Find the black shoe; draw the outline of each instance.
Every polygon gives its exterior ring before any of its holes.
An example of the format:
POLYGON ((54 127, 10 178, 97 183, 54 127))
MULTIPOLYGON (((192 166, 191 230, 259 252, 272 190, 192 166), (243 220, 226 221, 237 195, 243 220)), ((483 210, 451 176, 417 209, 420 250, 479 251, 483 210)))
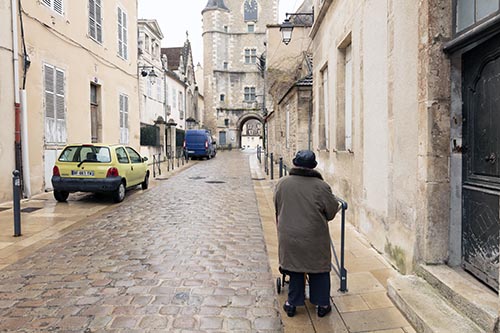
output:
POLYGON ((286 302, 283 306, 284 311, 286 312, 288 317, 293 317, 295 315, 296 311, 296 306, 291 305, 287 303, 286 302))
POLYGON ((325 307, 323 306, 318 306, 317 313, 319 317, 323 317, 329 313, 332 309, 331 305, 329 305, 325 307))

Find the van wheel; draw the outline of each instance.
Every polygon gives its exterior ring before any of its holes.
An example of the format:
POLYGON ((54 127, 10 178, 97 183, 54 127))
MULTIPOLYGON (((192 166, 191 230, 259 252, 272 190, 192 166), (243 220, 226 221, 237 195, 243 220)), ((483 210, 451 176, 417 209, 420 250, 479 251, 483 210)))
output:
POLYGON ((117 189, 113 192, 112 197, 114 202, 117 203, 118 203, 124 200, 125 196, 125 190, 126 192, 125 184, 122 182, 121 182, 117 189))
POLYGON ((62 191, 54 190, 53 193, 55 199, 59 202, 66 202, 69 195, 69 192, 65 191, 62 191))

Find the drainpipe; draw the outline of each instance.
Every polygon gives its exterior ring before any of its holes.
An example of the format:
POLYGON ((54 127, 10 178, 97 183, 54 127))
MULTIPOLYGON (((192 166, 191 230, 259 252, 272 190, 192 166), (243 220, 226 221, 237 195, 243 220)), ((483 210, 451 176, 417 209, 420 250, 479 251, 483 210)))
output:
POLYGON ((22 138, 21 142, 22 146, 22 159, 24 187, 24 194, 26 198, 31 198, 30 173, 29 153, 28 142, 28 123, 27 94, 25 88, 20 91, 21 95, 21 109, 22 115, 21 119, 22 123, 22 132, 21 130, 22 138))
POLYGON ((17 170, 21 170, 21 109, 19 89, 19 66, 18 43, 17 10, 17 5, 16 0, 11 0, 12 33, 13 51, 13 64, 14 86, 15 130, 15 167, 17 170))
MULTIPOLYGON (((19 75, 19 54, 18 37, 17 14, 19 14, 22 29, 22 20, 20 8, 18 13, 17 2, 18 0, 11 0, 12 18, 13 57, 14 77, 15 101, 15 140, 16 162, 16 169, 20 170, 21 164, 22 162, 24 193, 25 197, 29 198, 31 196, 30 175, 30 170, 28 141, 28 121, 27 100, 27 96, 25 88, 25 79, 23 82, 23 88, 20 90, 19 75)), ((25 63, 23 65, 24 75, 26 75, 27 68, 26 61, 26 54, 24 59, 25 63)), ((24 38, 24 34, 22 34, 22 38, 24 38)))

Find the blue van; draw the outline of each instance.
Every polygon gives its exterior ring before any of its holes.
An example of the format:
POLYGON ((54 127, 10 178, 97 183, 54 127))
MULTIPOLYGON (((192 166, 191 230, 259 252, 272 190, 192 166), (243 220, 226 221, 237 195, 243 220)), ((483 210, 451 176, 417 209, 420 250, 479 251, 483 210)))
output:
POLYGON ((205 157, 209 159, 216 156, 216 143, 208 130, 188 130, 185 132, 184 149, 187 158, 200 158, 205 157))

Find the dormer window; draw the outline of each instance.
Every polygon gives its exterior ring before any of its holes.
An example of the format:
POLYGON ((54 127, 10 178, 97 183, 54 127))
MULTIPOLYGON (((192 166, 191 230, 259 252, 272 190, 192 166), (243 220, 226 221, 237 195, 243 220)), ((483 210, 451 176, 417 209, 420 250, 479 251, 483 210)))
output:
POLYGON ((254 21, 254 22, 258 20, 258 5, 257 0, 245 0, 244 7, 244 20, 247 21, 254 21))

